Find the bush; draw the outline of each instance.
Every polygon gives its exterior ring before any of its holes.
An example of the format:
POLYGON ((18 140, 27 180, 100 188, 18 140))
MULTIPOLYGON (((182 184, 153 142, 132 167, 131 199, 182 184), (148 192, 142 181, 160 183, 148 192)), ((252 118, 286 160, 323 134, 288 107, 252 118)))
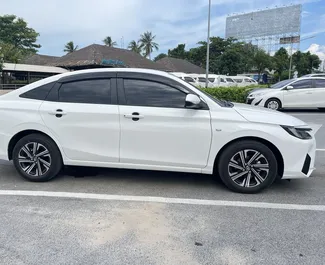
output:
MULTIPOLYGON (((202 90, 219 99, 222 99, 234 102, 243 103, 245 103, 247 95, 248 95, 250 91, 256 88, 258 87, 257 86, 248 86, 246 87, 228 87, 208 88, 199 88, 202 90)), ((259 87, 257 88, 263 87, 268 87, 264 85, 265 86, 258 86, 259 87)))

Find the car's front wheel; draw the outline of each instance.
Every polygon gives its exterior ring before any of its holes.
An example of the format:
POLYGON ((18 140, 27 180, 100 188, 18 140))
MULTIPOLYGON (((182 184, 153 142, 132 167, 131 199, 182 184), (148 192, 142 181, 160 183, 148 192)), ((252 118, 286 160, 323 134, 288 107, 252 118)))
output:
POLYGON ((276 110, 282 109, 281 108, 282 106, 280 101, 277 99, 276 99, 270 98, 272 99, 268 99, 265 103, 265 107, 269 109, 276 110))
POLYGON ((39 182, 43 181, 47 181, 58 175, 62 167, 62 160, 60 152, 58 148, 54 142, 49 138, 44 135, 38 134, 31 134, 24 137, 17 142, 13 150, 13 162, 15 167, 21 176, 26 179, 32 181, 39 182))
POLYGON ((257 193, 270 186, 276 178, 278 170, 277 161, 273 152, 265 145, 257 141, 247 140, 246 140, 233 143, 224 150, 220 157, 218 165, 218 172, 223 183, 231 190, 242 193, 257 193))

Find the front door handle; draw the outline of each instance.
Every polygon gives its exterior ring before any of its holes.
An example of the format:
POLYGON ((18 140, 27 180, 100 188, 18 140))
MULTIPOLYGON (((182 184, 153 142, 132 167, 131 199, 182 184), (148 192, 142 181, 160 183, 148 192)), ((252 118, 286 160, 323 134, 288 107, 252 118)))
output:
POLYGON ((134 121, 138 121, 139 119, 143 119, 144 117, 145 116, 141 115, 137 112, 133 112, 132 114, 125 114, 124 117, 128 119, 132 119, 134 121))
POLYGON ((58 110, 47 112, 51 115, 55 115, 57 118, 61 118, 62 116, 68 114, 61 109, 56 109, 58 110))

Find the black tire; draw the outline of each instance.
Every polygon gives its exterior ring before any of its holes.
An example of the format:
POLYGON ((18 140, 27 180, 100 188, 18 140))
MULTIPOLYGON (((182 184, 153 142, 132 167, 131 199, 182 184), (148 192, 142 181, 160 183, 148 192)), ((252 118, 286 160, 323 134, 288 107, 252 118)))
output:
POLYGON ((44 182, 49 180, 57 176, 62 168, 63 164, 61 154, 57 146, 53 140, 46 136, 41 134, 31 134, 24 137, 17 142, 13 150, 13 162, 16 169, 21 176, 26 179, 30 181, 37 182, 44 182), (33 146, 33 143, 37 143, 37 149, 33 156, 33 150, 29 149, 29 155, 21 148, 26 147, 33 146), (34 166, 30 173, 27 173, 32 165, 33 163, 34 166), (46 154, 37 158, 38 155, 42 153, 42 152, 46 154), (24 160, 30 160, 25 163, 20 161, 24 160), (41 174, 36 173, 41 171, 41 174), (38 160, 42 161, 44 162, 38 162, 38 160), (21 158, 23 154, 24 158, 21 158), (32 154, 32 157, 28 156, 32 154), (39 152, 37 155, 37 150, 39 152), (26 171, 26 166, 28 168, 26 171), (48 155, 46 152, 47 149, 48 155), (32 173, 35 171, 35 174, 32 173), (25 169, 24 171, 23 166, 25 169))
POLYGON ((218 162, 218 172, 221 179, 228 188, 236 192, 243 193, 257 193, 269 187, 276 179, 278 170, 277 160, 273 152, 265 145, 257 141, 251 140, 242 140, 234 143, 227 147, 222 153, 218 162), (261 154, 263 156, 257 155, 258 161, 254 160, 251 164, 252 166, 247 166, 246 164, 254 155, 253 149, 256 152, 261 154), (241 167, 241 155, 238 153, 245 150, 249 150, 243 155, 247 154, 247 157, 244 157, 245 163, 244 167, 241 167), (266 166, 268 163, 268 173, 266 172, 267 168, 261 169, 262 165, 266 166), (233 164, 239 165, 242 169, 234 168, 233 164), (255 173, 262 177, 263 181, 258 181, 259 179, 255 173), (239 163, 233 163, 230 165, 232 159, 239 163), (236 179, 240 174, 244 174, 243 176, 236 179), (243 181, 244 182, 239 184, 237 183, 243 181), (250 179, 248 176, 250 173, 250 179), (246 185, 248 182, 248 188, 246 185), (236 159, 239 158, 239 161, 236 159))
POLYGON ((276 110, 280 110, 282 107, 281 101, 277 99, 273 98, 269 99, 265 102, 265 103, 264 107, 270 109, 276 110), (270 108, 269 105, 269 104, 273 102, 276 103, 278 107, 274 108, 270 108))

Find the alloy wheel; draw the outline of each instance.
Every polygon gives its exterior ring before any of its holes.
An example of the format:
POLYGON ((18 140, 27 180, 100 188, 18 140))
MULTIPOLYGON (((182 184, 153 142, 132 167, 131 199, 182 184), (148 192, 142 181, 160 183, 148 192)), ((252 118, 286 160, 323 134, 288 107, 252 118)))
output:
POLYGON ((279 103, 277 101, 273 100, 272 99, 269 103, 268 101, 267 107, 270 109, 274 110, 278 110, 279 108, 279 103))
POLYGON ((31 176, 36 177, 42 176, 48 172, 51 166, 52 160, 49 150, 43 145, 39 143, 35 142, 29 142, 20 149, 18 153, 18 161, 19 165, 23 171, 27 174, 31 176))
POLYGON ((263 154, 258 151, 251 149, 246 149, 240 151, 233 155, 228 164, 228 173, 231 180, 238 186, 250 188, 255 187, 259 185, 264 182, 267 178, 269 173, 269 163, 263 154))

